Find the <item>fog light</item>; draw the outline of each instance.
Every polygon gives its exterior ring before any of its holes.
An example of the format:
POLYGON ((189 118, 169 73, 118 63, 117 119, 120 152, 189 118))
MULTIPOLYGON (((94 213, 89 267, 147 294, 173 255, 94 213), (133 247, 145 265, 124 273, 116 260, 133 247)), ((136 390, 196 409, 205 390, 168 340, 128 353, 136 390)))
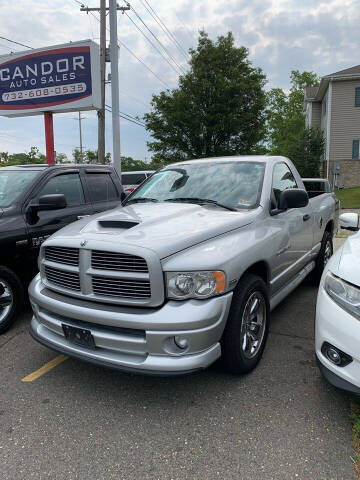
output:
POLYGON ((184 350, 187 348, 188 348, 189 344, 187 339, 183 337, 177 336, 175 336, 174 339, 176 345, 180 348, 184 350))
POLYGON ((321 349, 322 354, 326 357, 329 361, 338 366, 343 367, 347 365, 353 361, 352 357, 339 349, 330 344, 326 342, 324 342, 321 349))

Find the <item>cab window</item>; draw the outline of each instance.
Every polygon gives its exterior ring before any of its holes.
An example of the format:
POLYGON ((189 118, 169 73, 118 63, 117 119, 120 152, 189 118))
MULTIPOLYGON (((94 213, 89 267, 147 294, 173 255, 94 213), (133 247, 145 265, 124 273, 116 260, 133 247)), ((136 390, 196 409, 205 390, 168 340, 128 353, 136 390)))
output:
POLYGON ((282 192, 288 189, 298 188, 296 181, 291 171, 288 166, 284 163, 280 163, 275 165, 273 173, 273 182, 271 204, 271 208, 274 209, 278 208, 278 203, 280 195, 282 192))
POLYGON ((38 194, 38 198, 44 195, 53 194, 64 194, 68 206, 84 204, 85 200, 83 189, 81 182, 80 177, 78 173, 70 173, 68 174, 62 174, 51 178, 47 182, 42 188, 38 194))
POLYGON ((109 173, 87 173, 86 175, 91 197, 92 202, 98 202, 105 201, 114 200, 118 199, 118 193, 109 173))

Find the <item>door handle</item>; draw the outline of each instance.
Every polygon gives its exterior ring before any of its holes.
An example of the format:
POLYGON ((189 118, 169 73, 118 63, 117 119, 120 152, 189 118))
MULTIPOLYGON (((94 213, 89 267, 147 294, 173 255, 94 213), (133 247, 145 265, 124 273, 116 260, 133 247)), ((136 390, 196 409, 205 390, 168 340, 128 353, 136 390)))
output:
POLYGON ((80 215, 76 217, 78 218, 76 219, 80 220, 87 217, 90 217, 90 215, 80 215))
POLYGON ((311 218, 310 214, 305 214, 303 217, 303 221, 306 221, 310 219, 311 218))

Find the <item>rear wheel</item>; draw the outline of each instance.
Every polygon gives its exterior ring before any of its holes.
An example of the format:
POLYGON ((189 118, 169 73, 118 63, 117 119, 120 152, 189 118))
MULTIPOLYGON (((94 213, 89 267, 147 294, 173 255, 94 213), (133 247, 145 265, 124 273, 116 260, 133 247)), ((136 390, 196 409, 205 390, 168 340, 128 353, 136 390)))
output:
POLYGON ((315 267, 312 273, 312 278, 315 284, 319 284, 324 269, 326 265, 330 259, 333 253, 333 246, 332 237, 329 231, 325 231, 323 237, 320 250, 318 255, 316 259, 315 267))
POLYGON ((233 373, 242 374, 247 373, 254 369, 261 358, 264 350, 268 334, 270 312, 267 288, 263 280, 258 276, 251 274, 245 274, 239 283, 235 291, 228 319, 221 342, 222 346, 222 356, 227 370, 233 373))
POLYGON ((15 321, 22 308, 24 296, 23 288, 17 275, 13 271, 6 267, 0 267, 0 334, 1 334, 8 330, 15 321))

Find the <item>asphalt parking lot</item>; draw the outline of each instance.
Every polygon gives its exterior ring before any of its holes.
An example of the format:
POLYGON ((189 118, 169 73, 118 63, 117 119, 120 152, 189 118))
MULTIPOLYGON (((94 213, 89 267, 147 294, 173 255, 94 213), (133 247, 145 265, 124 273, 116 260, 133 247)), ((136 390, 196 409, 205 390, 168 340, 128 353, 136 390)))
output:
POLYGON ((59 355, 34 342, 28 335, 30 312, 25 313, 14 328, 0 338, 1 401, 0 406, 0 476, 1 480, 44 479, 68 480, 73 479, 207 479, 277 479, 354 479, 349 414, 349 399, 326 383, 315 365, 313 347, 313 324, 316 289, 308 285, 302 285, 273 312, 271 331, 263 360, 253 373, 244 377, 229 376, 218 365, 201 373, 179 378, 160 378, 129 375, 96 367, 69 358, 33 381, 22 382, 23 378, 59 355))

